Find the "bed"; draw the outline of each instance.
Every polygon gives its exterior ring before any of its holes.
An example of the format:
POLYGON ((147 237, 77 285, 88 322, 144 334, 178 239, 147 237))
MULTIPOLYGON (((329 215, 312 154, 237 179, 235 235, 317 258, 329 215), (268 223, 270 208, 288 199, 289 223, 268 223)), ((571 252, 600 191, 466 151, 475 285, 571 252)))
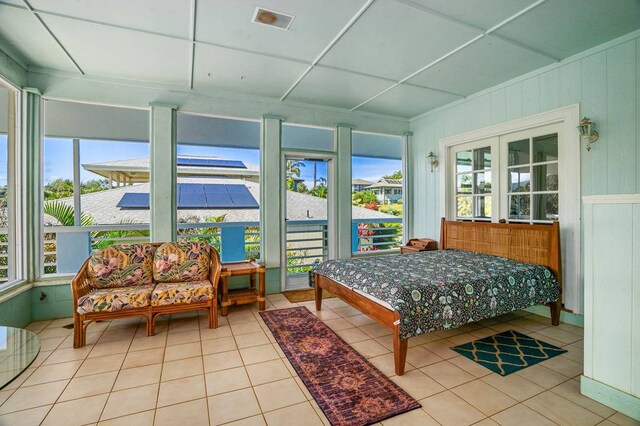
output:
POLYGON ((562 294, 559 224, 540 225, 445 221, 441 222, 440 250, 402 255, 330 260, 322 263, 315 270, 315 298, 316 310, 321 310, 323 289, 329 291, 350 305, 392 330, 394 351, 395 371, 398 376, 404 372, 409 337, 434 331, 453 328, 469 323, 535 305, 549 305, 552 325, 559 325, 562 294))

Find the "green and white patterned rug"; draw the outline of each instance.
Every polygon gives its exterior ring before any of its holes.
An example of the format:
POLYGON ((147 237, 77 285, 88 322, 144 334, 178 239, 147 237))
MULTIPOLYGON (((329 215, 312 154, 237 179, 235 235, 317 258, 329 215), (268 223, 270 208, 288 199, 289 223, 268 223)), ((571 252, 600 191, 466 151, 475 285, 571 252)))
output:
POLYGON ((507 375, 556 356, 568 351, 550 344, 530 337, 512 330, 504 332, 468 343, 456 346, 451 349, 466 357, 503 376, 507 375))

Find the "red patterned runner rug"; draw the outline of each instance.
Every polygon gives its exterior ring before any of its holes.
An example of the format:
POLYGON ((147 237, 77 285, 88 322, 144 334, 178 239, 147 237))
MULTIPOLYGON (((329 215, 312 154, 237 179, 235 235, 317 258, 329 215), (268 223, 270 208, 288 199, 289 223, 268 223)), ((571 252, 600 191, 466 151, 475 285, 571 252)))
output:
POLYGON ((305 307, 292 308, 259 312, 263 319, 272 332, 276 340, 302 380, 332 425, 337 426, 369 425, 422 406, 372 365, 361 355, 346 343, 305 307))

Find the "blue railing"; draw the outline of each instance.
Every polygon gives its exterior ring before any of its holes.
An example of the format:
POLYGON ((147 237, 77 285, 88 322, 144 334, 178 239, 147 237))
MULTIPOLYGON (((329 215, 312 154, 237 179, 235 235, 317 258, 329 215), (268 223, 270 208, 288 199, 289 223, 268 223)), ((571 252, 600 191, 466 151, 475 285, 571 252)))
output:
MULTIPOLYGON (((75 273, 91 252, 112 244, 149 242, 149 224, 121 224, 83 227, 73 227, 53 226, 44 228, 44 241, 42 271, 45 276, 75 273)), ((248 259, 258 259, 260 255, 260 222, 220 222, 218 223, 181 223, 177 225, 178 239, 207 242, 219 251, 223 262, 238 261, 248 259)), ((326 220, 287 221, 287 269, 290 274, 303 273, 311 268, 316 262, 328 259, 328 226, 326 220)), ((397 249, 402 242, 402 219, 398 218, 382 219, 353 219, 352 224, 352 250, 354 254, 369 252, 384 252, 397 249)))

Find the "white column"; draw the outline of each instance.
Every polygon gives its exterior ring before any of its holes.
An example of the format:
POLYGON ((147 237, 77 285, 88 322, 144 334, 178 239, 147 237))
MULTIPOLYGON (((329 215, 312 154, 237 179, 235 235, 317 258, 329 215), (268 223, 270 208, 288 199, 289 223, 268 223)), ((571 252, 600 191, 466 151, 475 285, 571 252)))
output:
POLYGON ((281 124, 283 117, 273 116, 262 116, 262 128, 260 144, 260 208, 261 226, 260 230, 261 238, 261 258, 267 268, 279 267, 281 262, 282 238, 282 226, 283 204, 281 200, 283 192, 283 180, 280 148, 282 135, 281 124))
POLYGON ((414 167, 410 156, 413 132, 407 132, 403 137, 403 147, 402 151, 403 159, 403 169, 402 173, 403 177, 403 199, 403 243, 414 236, 414 220, 413 216, 414 208, 414 190, 420 187, 414 180, 414 167))
POLYGON ((352 175, 352 126, 347 124, 338 124, 336 129, 337 147, 337 156, 336 181, 332 183, 337 195, 336 199, 337 207, 336 239, 337 253, 337 258, 350 258, 352 254, 352 189, 351 185, 352 175))
POLYGON ((21 216, 24 233, 23 251, 26 267, 26 280, 35 281, 39 275, 44 256, 42 248, 42 219, 42 145, 43 141, 42 126, 42 103, 40 91, 34 88, 23 88, 22 105, 22 137, 23 143, 20 151, 20 174, 23 185, 21 189, 23 203, 21 216))
POLYGON ((177 133, 176 106, 153 103, 151 107, 150 120, 150 225, 152 242, 175 241, 177 216, 176 209, 176 190, 177 182, 176 171, 177 133))

